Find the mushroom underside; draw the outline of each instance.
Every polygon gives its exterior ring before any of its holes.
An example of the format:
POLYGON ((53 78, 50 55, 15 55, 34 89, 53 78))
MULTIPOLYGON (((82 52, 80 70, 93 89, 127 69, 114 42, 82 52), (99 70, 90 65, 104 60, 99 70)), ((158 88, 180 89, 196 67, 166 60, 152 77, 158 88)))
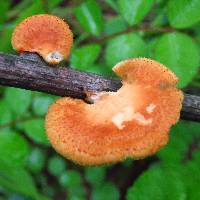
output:
POLYGON ((50 107, 46 120, 46 126, 47 134, 55 149, 67 158, 83 165, 96 165, 115 162, 122 160, 129 157, 136 159, 140 159, 153 154, 168 142, 169 129, 179 119, 182 97, 182 93, 175 86, 172 79, 169 83, 168 78, 162 79, 156 84, 151 84, 152 79, 148 81, 144 80, 140 81, 135 77, 124 79, 122 87, 116 92, 105 92, 99 93, 94 96, 94 104, 87 104, 83 101, 66 97, 59 100, 50 107))

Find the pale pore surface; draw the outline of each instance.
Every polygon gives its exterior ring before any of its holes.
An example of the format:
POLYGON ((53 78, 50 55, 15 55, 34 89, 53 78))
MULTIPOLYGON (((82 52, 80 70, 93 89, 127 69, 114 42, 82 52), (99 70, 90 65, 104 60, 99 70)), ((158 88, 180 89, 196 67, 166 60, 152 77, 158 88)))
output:
MULTIPOLYGON (((90 105, 89 106, 90 111, 88 114, 88 120, 94 120, 101 121, 106 124, 112 122, 118 129, 122 130, 125 126, 124 122, 132 121, 133 120, 137 123, 144 126, 148 125, 152 123, 152 118, 148 117, 146 117, 141 113, 138 111, 143 105, 142 98, 142 94, 140 94, 141 86, 139 85, 135 85, 127 83, 124 83, 122 87, 116 92, 103 92, 92 96, 93 101, 94 99, 94 104, 90 105)), ((153 111, 154 108, 152 106, 149 101, 150 108, 147 109, 153 111)))
POLYGON ((126 107, 123 112, 119 112, 119 113, 112 117, 112 121, 118 128, 119 129, 121 130, 126 126, 122 123, 129 121, 133 120, 133 119, 137 121, 139 125, 140 124, 143 125, 147 125, 152 123, 152 118, 146 119, 141 113, 137 112, 136 113, 134 112, 133 111, 131 107, 126 107))
POLYGON ((112 121, 120 130, 124 128, 126 126, 122 123, 125 121, 129 121, 132 120, 134 115, 134 111, 132 107, 125 107, 122 112, 117 113, 117 114, 112 117, 112 121))
POLYGON ((153 112, 156 107, 156 105, 152 103, 150 104, 146 107, 146 110, 149 114, 153 112))

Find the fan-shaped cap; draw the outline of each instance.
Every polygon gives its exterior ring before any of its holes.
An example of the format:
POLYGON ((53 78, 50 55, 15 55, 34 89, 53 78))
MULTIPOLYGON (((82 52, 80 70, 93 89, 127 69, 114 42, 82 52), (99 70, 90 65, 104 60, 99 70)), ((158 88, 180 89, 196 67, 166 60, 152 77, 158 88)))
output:
POLYGON ((183 96, 182 92, 176 88, 177 77, 163 65, 155 61, 144 58, 125 60, 116 65, 113 69, 123 80, 123 86, 116 92, 104 92, 96 95, 94 104, 88 104, 83 101, 66 97, 60 99, 50 106, 46 119, 46 130, 48 137, 56 151, 65 157, 83 165, 97 165, 115 162, 123 160, 129 157, 136 159, 140 159, 153 154, 168 142, 168 135, 170 127, 179 119, 183 96))
POLYGON ((31 52, 35 52, 42 56, 46 62, 52 64, 56 64, 68 57, 73 41, 73 35, 67 24, 63 20, 58 17, 52 15, 44 14, 39 14, 41 15, 36 15, 29 17, 20 23, 15 29, 12 36, 12 44, 13 48, 20 52, 24 52, 26 51, 31 52))

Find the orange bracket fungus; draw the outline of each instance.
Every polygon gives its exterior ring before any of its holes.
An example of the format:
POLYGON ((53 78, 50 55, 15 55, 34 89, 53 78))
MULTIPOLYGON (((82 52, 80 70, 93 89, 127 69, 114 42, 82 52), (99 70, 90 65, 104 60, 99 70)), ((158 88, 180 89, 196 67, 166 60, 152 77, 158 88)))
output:
POLYGON ((166 144, 167 144, 169 131, 171 126, 176 123, 179 118, 183 97, 182 92, 175 87, 178 80, 175 74, 158 62, 144 58, 137 58, 124 61, 117 64, 112 70, 122 78, 123 86, 116 92, 102 92, 94 94, 89 97, 93 102, 93 104, 88 104, 82 100, 66 97, 58 100, 50 107, 46 117, 46 130, 48 137, 56 151, 65 157, 72 160, 77 163, 84 165, 97 165, 116 162, 123 160, 129 157, 136 159, 140 159, 153 154, 166 144))
POLYGON ((67 24, 61 19, 55 16, 50 15, 46 14, 39 14, 41 15, 36 15, 29 17, 20 23, 15 29, 12 36, 12 45, 14 49, 21 53, 26 51, 29 52, 33 52, 37 53, 42 56, 45 61, 51 64, 57 64, 64 59, 68 57, 73 41, 73 35, 67 24))

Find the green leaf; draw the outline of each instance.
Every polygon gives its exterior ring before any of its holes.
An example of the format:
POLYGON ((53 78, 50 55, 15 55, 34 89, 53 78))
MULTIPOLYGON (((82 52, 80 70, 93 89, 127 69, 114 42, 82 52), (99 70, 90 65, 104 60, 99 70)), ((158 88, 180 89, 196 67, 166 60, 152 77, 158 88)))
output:
POLYGON ((4 30, 0 38, 0 51, 7 52, 12 52, 11 39, 12 33, 16 25, 24 19, 32 15, 37 14, 44 13, 43 6, 41 2, 41 0, 34 0, 31 5, 29 1, 30 6, 22 10, 24 11, 22 13, 20 8, 20 12, 19 16, 13 21, 12 20, 11 26, 7 27, 8 28, 4 30))
POLYGON ((27 165, 28 169, 29 169, 33 172, 35 173, 39 173, 43 168, 45 164, 46 155, 45 154, 43 150, 42 152, 42 150, 38 148, 33 148, 35 149, 31 149, 33 150, 31 151, 27 161, 27 165))
POLYGON ((1 131, 0 132, 0 150, 1 160, 2 160, 6 163, 14 167, 15 166, 24 166, 29 153, 29 146, 25 139, 21 136, 18 134, 14 132, 3 130, 1 131))
POLYGON ((46 183, 46 184, 42 186, 42 190, 44 194, 51 197, 52 200, 53 198, 54 197, 56 192, 57 192, 57 188, 53 185, 50 185, 46 183))
POLYGON ((11 3, 10 0, 5 0, 7 1, 1 1, 0 4, 0 11, 1 15, 0 20, 0 24, 3 24, 6 19, 7 15, 7 13, 9 9, 11 3))
POLYGON ((105 54, 105 58, 106 62, 109 67, 113 67, 116 64, 121 61, 129 58, 140 57, 145 57, 145 56, 147 53, 147 49, 145 44, 141 37, 137 34, 133 33, 128 33, 130 34, 125 34, 114 38, 109 41, 106 47, 105 54))
POLYGON ((87 167, 89 168, 85 168, 85 177, 88 182, 94 186, 96 186, 101 185, 105 178, 106 174, 106 169, 103 167, 87 167))
POLYGON ((177 33, 168 33, 163 35, 158 41, 157 46, 155 50, 155 59, 166 65, 168 67, 173 71, 174 71, 179 78, 179 87, 185 87, 192 79, 197 72, 199 65, 199 61, 200 59, 198 46, 195 43, 192 38, 191 38, 185 34, 175 32, 177 33))
POLYGON ((87 0, 75 9, 75 15, 80 24, 85 30, 87 32, 92 34, 96 36, 99 36, 101 33, 103 29, 103 20, 101 8, 99 4, 98 4, 96 0, 87 0))
POLYGON ((60 3, 61 4, 64 0, 50 0, 52 1, 48 1, 48 8, 52 10, 54 8, 58 7, 60 3))
POLYGON ((161 200, 159 199, 166 200, 172 199, 175 200, 179 200, 186 199, 186 194, 184 182, 181 179, 178 170, 176 170, 171 167, 164 167, 154 166, 149 169, 140 176, 136 181, 133 186, 129 188, 127 195, 127 200, 161 200))
POLYGON ((123 31, 127 29, 127 25, 123 19, 119 16, 115 17, 114 17, 109 20, 108 19, 105 23, 105 28, 104 30, 105 34, 110 35, 123 31))
MULTIPOLYGON (((16 118, 16 114, 12 116, 14 117, 14 121, 13 119, 14 122, 14 127, 12 127, 21 132, 24 132, 24 122, 33 118, 32 113, 28 112, 25 113, 20 116, 21 117, 16 118)), ((12 124, 12 121, 11 122, 12 124)))
POLYGON ((22 115, 26 112, 27 112, 31 102, 32 98, 32 92, 27 90, 12 88, 7 88, 5 94, 5 100, 7 104, 14 113, 18 116, 22 115))
POLYGON ((92 73, 101 75, 110 77, 111 75, 112 77, 113 73, 109 68, 102 64, 94 64, 89 67, 91 68, 88 68, 84 71, 90 72, 92 73))
POLYGON ((83 196, 75 194, 71 194, 73 195, 69 196, 69 200, 85 200, 87 199, 83 196))
POLYGON ((104 0, 113 10, 118 11, 118 7, 115 0, 104 0))
POLYGON ((197 148, 196 149, 192 149, 192 158, 194 162, 198 165, 200 165, 200 147, 199 140, 195 140, 198 141, 193 145, 197 145, 197 148))
MULTIPOLYGON (((16 4, 15 5, 13 9, 11 10, 9 10, 9 14, 11 17, 19 15, 19 14, 21 11, 22 9, 23 11, 30 6, 30 0, 23 0, 21 1, 16 4)), ((34 1, 36 2, 38 0, 34 1)), ((33 3, 32 1, 31 3, 33 3)))
POLYGON ((109 182, 104 183, 101 187, 96 187, 92 192, 92 200, 103 200, 101 199, 106 200, 118 200, 120 195, 119 196, 119 191, 117 187, 113 184, 109 182))
POLYGON ((163 27, 168 25, 168 19, 166 15, 167 15, 166 0, 165 2, 162 0, 162 2, 158 3, 160 2, 156 3, 156 5, 154 7, 154 17, 151 21, 150 23, 150 27, 163 27))
POLYGON ((156 38, 152 38, 147 44, 148 53, 148 57, 154 59, 155 57, 155 49, 157 45, 159 38, 160 37, 154 37, 156 38))
POLYGON ((124 18, 128 23, 130 25, 135 25, 141 22, 146 15, 151 9, 153 5, 153 0, 147 0, 149 1, 143 0, 118 0, 117 3, 118 3, 119 11, 124 18))
POLYGON ((83 187, 82 185, 78 187, 68 188, 68 196, 69 200, 85 200, 88 199, 84 196, 86 196, 85 194, 85 190, 84 185, 83 187))
POLYGON ((33 15, 39 14, 43 14, 44 12, 43 4, 42 4, 41 0, 34 0, 30 6, 23 10, 23 12, 21 12, 19 16, 16 20, 16 22, 17 24, 26 18, 33 15))
POLYGON ((73 68, 81 70, 88 70, 86 69, 91 68, 91 66, 95 61, 98 57, 100 53, 101 49, 101 46, 97 44, 89 44, 76 49, 72 51, 71 58, 70 57, 71 67, 73 68))
MULTIPOLYGON (((1 113, 0 121, 0 125, 4 126, 4 125, 8 125, 6 126, 5 126, 4 131, 8 129, 10 129, 10 127, 8 123, 12 120, 12 114, 9 108, 9 106, 8 106, 6 101, 2 100, 0 100, 0 115, 1 113)), ((3 128, 0 128, 0 132, 2 129, 3 128)))
POLYGON ((59 176, 64 172, 66 168, 66 164, 64 159, 60 157, 56 156, 52 157, 51 157, 48 163, 48 170, 51 174, 55 176, 59 176))
POLYGON ((64 187, 75 188, 80 187, 82 182, 80 174, 76 171, 72 170, 65 172, 60 176, 59 180, 60 184, 64 187))
POLYGON ((35 96, 33 100, 33 104, 32 107, 33 111, 36 115, 41 116, 45 115, 48 109, 49 105, 53 103, 54 102, 54 98, 53 98, 49 96, 35 96))
POLYGON ((198 183, 200 182, 200 175, 199 164, 198 166, 195 162, 189 161, 186 166, 187 167, 182 167, 182 170, 179 171, 182 173, 183 180, 186 186, 187 198, 188 199, 195 200, 199 200, 200 198, 200 192, 198 183))
POLYGON ((1 36, 0 39, 0 51, 5 52, 14 52, 14 51, 11 45, 11 38, 13 30, 15 26, 15 24, 14 26, 13 24, 5 28, 4 29, 2 32, 0 36, 1 36))
POLYGON ((157 155, 163 161, 167 163, 179 163, 183 161, 186 155, 186 153, 190 144, 193 140, 195 136, 199 134, 200 127, 200 123, 184 121, 180 121, 174 126, 173 126, 170 132, 170 137, 169 144, 160 151, 159 151, 157 155))
POLYGON ((44 124, 44 120, 42 119, 34 119, 30 120, 26 122, 24 122, 24 129, 27 135, 37 143, 42 143, 40 144, 48 145, 49 143, 47 137, 45 133, 44 124))
POLYGON ((12 166, 8 165, 1 160, 0 161, 0 185, 8 189, 9 190, 19 193, 32 198, 35 199, 41 200, 42 199, 37 197, 39 197, 36 187, 32 178, 24 169, 20 168, 15 168, 11 165, 12 166))
POLYGON ((200 7, 200 1, 198 0, 176 0, 176 2, 173 1, 175 0, 170 0, 168 3, 168 15, 169 21, 171 26, 177 28, 185 28, 190 27, 196 23, 200 21, 200 11, 199 13, 200 7))
MULTIPOLYGON (((12 194, 8 196, 7 199, 8 200, 26 200, 28 199, 24 196, 17 194, 12 194)), ((0 200, 2 200, 1 197, 0 200)))

